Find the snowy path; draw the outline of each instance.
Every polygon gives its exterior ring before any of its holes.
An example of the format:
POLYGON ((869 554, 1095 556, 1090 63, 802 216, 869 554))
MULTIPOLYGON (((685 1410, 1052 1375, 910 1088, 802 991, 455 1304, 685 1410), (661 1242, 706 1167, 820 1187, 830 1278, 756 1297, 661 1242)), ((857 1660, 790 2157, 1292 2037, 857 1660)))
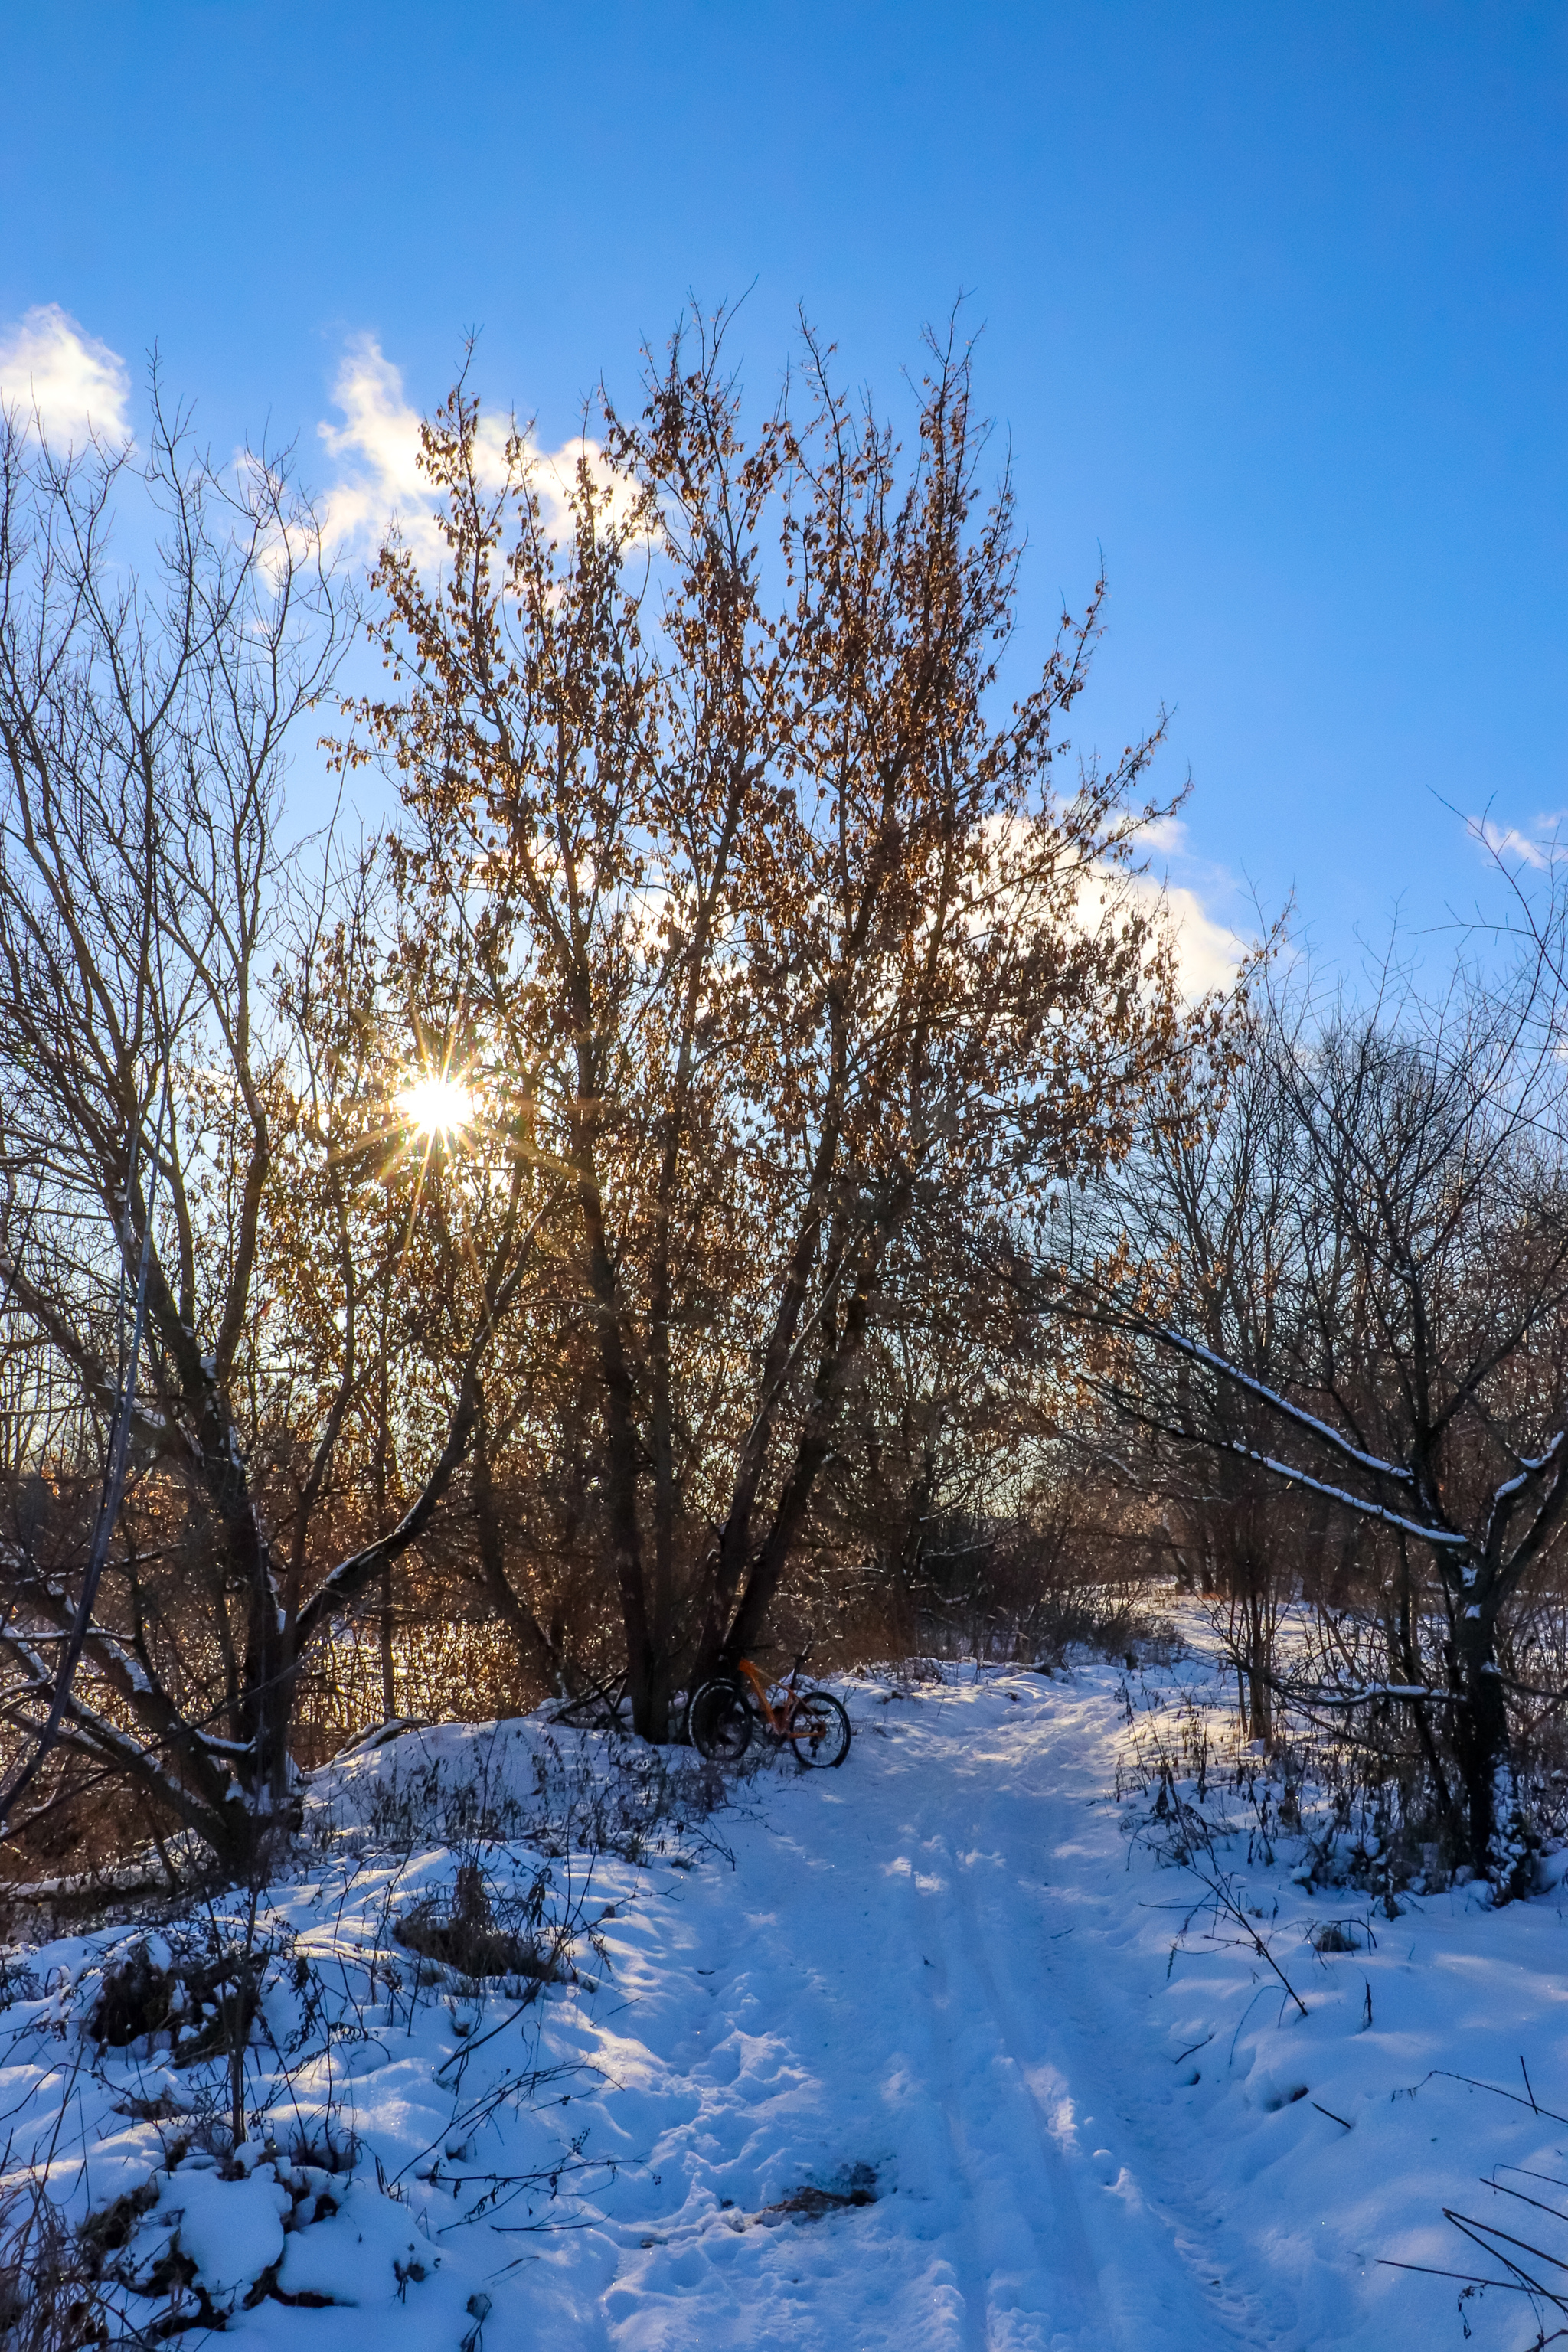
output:
MULTIPOLYGON (((1406 1901, 1391 1921, 1347 1885, 1299 1885, 1300 1839, 1251 1859, 1242 1797, 1210 1788, 1238 1826, 1225 1864, 1306 2005, 1300 2015, 1242 1935, 1207 1930, 1190 1871, 1159 1865, 1110 1795, 1127 1723, 1116 1669, 1085 1665, 1064 1681, 1021 1672, 916 1686, 848 1683, 857 1742, 841 1772, 764 1771, 712 1824, 734 1853, 596 1861, 590 1908, 612 1965, 522 2008, 505 1994, 417 1993, 389 1921, 453 1882, 452 1847, 366 1845, 353 1821, 435 1821, 454 1789, 529 1796, 558 1768, 602 1786, 604 1745, 527 1720, 413 1733, 319 1778, 316 1858, 276 1891, 270 1927, 342 2003, 335 2042, 305 2049, 287 1959, 268 2011, 277 2041, 299 2052, 285 2080, 258 2048, 250 2173, 231 2179, 184 2125, 141 2114, 150 2092, 190 2116, 194 2077, 148 2050, 86 2055, 80 2035, 114 1931, 38 1951, 0 2054, 0 2107, 17 2183, 40 2150, 58 2152, 52 2191, 78 2219, 131 2189, 147 2200, 121 2269, 139 2325, 156 2263, 175 2248, 234 2340, 269 2352, 775 2352, 824 2339, 845 2352, 1193 2352, 1460 2344, 1455 2285, 1384 2263, 1473 2269, 1444 2205, 1536 2234, 1568 2268, 1568 2216, 1542 2220, 1541 2200, 1568 2204, 1568 1920, 1559 1891, 1494 1915, 1468 1890, 1406 1901), (358 2147, 354 2175, 284 2187, 289 2132, 330 2120, 358 2147), (1492 2169, 1537 2198, 1528 2210, 1500 2196, 1492 2169), (1329 1955, 1313 1948, 1336 1917, 1346 1932, 1329 1955), (1520 2088, 1526 2055, 1540 2113, 1520 2088)), ((1535 2334, 1522 2297, 1467 2305, 1477 2347, 1518 2352, 1535 2334)), ((527 1843, 479 1849, 497 1892, 530 1885, 539 1856, 527 1843)), ((1142 1696, 1165 1706, 1172 1676, 1152 1674, 1142 1696)), ((1200 1702, 1211 1687, 1198 1661, 1181 1670, 1200 1702)))
MULTIPOLYGON (((606 2344, 671 2352, 679 2346, 784 2345, 837 2301, 844 2343, 968 2352, 1277 2341, 1289 2315, 1225 2289, 1238 2263, 1220 2218, 1173 2194, 1184 2169, 1173 2136, 1174 2091, 1151 2081, 1149 1999, 1159 1976, 1140 1965, 1129 1988, 1125 1947, 1145 1924, 1131 1908, 1125 1843, 1105 1796, 1114 1770, 1115 1724, 1100 1675, 1082 1696, 1026 1675, 868 1708, 849 1765, 838 1775, 768 1786, 762 1820, 737 1838, 737 1874, 707 1872, 684 1897, 674 1930, 651 1903, 621 1931, 617 1979, 637 1986, 635 2078, 661 2064, 687 2081, 689 2114, 659 2135, 642 2238, 626 2244, 606 2299, 606 2344), (801 2186, 849 2180, 857 2165, 876 2168, 879 2201, 814 2223, 736 2230, 721 2203, 753 2212, 801 2186)), ((639 2120, 657 2125, 664 2098, 633 2081, 605 2102, 632 2147, 639 2120)))
MULTIPOLYGON (((1247 1871, 1245 1832, 1231 1858, 1310 2011, 1302 2021, 1239 1937, 1194 1932, 1171 1952, 1201 1890, 1128 1841, 1110 1793, 1125 1727, 1114 1669, 1095 1666, 1064 1681, 1000 1674, 899 1697, 855 1691, 856 1746, 843 1772, 763 1782, 755 1818, 732 1828, 737 1870, 708 1867, 669 1895, 655 1885, 609 1930, 626 2009, 585 2045, 611 2078, 595 2105, 595 2144, 652 2158, 601 2202, 605 2229, 551 2246, 531 2275, 574 2345, 611 2352, 774 2351, 822 2333, 856 2352, 1202 2352, 1229 2344, 1295 2352, 1460 2339, 1453 2284, 1381 2266, 1380 2258, 1474 2270, 1441 2212, 1446 2202, 1518 2226, 1476 2183, 1482 2167, 1521 2165, 1568 2181, 1568 2128, 1428 2070, 1516 2084, 1526 2050, 1544 2104, 1568 2113, 1568 1934, 1557 1895, 1492 1916, 1462 1892, 1429 1899, 1372 1928, 1375 1948, 1320 1958, 1305 1938, 1314 1923, 1367 1906, 1352 1890, 1297 1888, 1289 1853, 1247 1871), (736 2226, 806 2183, 840 2186, 875 2167, 878 2201, 811 2223, 736 2226)), ((1523 2299, 1496 2294, 1468 2308, 1478 2345, 1523 2347, 1535 2336, 1523 2299)))

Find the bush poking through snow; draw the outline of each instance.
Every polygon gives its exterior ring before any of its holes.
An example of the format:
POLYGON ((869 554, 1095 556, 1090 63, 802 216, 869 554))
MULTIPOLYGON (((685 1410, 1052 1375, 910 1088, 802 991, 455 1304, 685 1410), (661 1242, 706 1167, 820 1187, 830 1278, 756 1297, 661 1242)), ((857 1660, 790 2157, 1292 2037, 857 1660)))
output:
POLYGON ((553 1860, 585 1852, 640 1864, 685 1841, 732 1859, 709 1818, 728 1801, 723 1779, 688 1750, 663 1751, 616 1732, 580 1732, 544 1725, 535 1717, 481 1727, 452 1726, 411 1729, 373 1751, 359 1748, 313 1775, 305 1807, 305 1837, 321 1853, 418 1851, 439 1844, 467 1854, 489 1844, 524 1843, 553 1860))
MULTIPOLYGON (((1568 2327, 1551 2327, 1552 2317, 1568 2318, 1568 2217, 1542 2200, 1535 2184, 1547 2181, 1561 2189, 1560 2179, 1505 2164, 1479 2181, 1496 2201, 1489 2210, 1467 2213, 1445 2205, 1442 2217, 1468 2242, 1461 2258, 1470 2263, 1479 2255, 1504 2273, 1501 2278, 1480 2278, 1468 2269, 1463 2272, 1384 2258, 1382 2266, 1449 2278, 1461 2286, 1456 2303, 1467 2341, 1474 2335, 1466 2305, 1481 2304, 1488 2290, 1521 2295, 1528 2303, 1538 2331, 1529 2352, 1544 2352, 1544 2347, 1568 2336, 1568 2327), (1510 2173, 1532 2184, 1529 2190, 1500 2176, 1510 2173)), ((1534 2115, 1559 2123, 1568 2119, 1538 2104, 1523 2056, 1519 2064, 1526 2095, 1458 2074, 1447 2077, 1516 2106, 1528 2105, 1534 2115)), ((1409 2096, 1426 2086, 1413 2085, 1409 2096)))
POLYGON ((270 1945, 228 1945, 214 1931, 204 1942, 176 1933, 174 1946, 163 1936, 138 1937, 106 1967, 84 2031, 101 2050, 145 2052, 166 2046, 176 2063, 186 2065, 248 2042, 264 1979, 274 1955, 270 1945))
POLYGON ((561 1976, 561 1955, 540 1942, 538 1932, 545 1881, 542 1873, 529 1895, 503 1907, 508 1917, 500 1919, 477 1862, 470 1858, 459 1864, 451 1898, 427 1896, 393 1927, 397 1939, 414 1952, 468 1980, 519 1978, 557 1982, 561 1976))
POLYGON ((1363 1933, 1353 1922, 1333 1919, 1321 1925, 1312 1930, 1310 1939, 1313 1948, 1320 1956, 1346 1954, 1359 1951, 1363 1948, 1363 1933))
POLYGON ((91 2223, 73 2232, 37 2172, 0 2203, 0 2343, 6 2352, 82 2352, 87 2346, 108 2345, 110 2338, 98 2283, 103 2267, 104 2242, 90 2236, 91 2223))

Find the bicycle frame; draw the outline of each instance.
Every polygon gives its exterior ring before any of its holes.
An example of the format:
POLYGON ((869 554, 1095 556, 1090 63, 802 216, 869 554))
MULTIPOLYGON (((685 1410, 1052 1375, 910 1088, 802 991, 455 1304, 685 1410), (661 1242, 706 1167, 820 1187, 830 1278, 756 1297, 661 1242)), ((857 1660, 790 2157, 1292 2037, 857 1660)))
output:
POLYGON ((784 1697, 777 1712, 770 1701, 767 1686, 760 1671, 751 1660, 742 1657, 738 1663, 737 1675, 749 1685, 763 1723, 772 1736, 778 1739, 798 1739, 810 1734, 794 1728, 794 1717, 799 1696, 795 1686, 801 1661, 796 1661, 784 1685, 784 1697))

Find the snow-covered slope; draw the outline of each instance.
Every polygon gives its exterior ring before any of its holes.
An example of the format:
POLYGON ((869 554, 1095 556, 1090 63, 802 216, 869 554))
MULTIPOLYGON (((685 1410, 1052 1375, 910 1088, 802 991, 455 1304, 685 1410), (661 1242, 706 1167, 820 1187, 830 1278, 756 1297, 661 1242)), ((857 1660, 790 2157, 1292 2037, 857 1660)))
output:
MULTIPOLYGON (((166 2308, 166 2284, 182 2266, 234 2340, 327 2352, 554 2346, 658 2352, 830 2341, 847 2348, 1368 2347, 1460 2340, 1453 2284, 1380 2265, 1380 2258, 1486 2273, 1492 2266, 1451 2230, 1444 2204, 1517 2228, 1476 2179, 1507 2163, 1568 2181, 1568 1933, 1553 1896, 1492 1915, 1463 1891, 1365 1919, 1377 1948, 1318 1954, 1307 1929, 1367 1905, 1293 1883, 1290 1850, 1247 1864, 1245 1832, 1226 1859, 1306 2017, 1233 1924, 1215 1933, 1192 1916, 1202 1890, 1129 1835, 1112 1790, 1126 1732, 1116 1671, 1083 1666, 1067 1679, 965 1671, 942 1685, 841 1685, 858 1738, 846 1768, 823 1774, 767 1773, 683 1835, 669 1822, 637 1859, 540 1854, 521 1843, 481 1853, 500 1908, 515 1900, 545 1927, 572 1910, 575 1981, 493 1990, 482 2003, 452 1988, 416 1984, 409 1953, 389 1933, 422 1892, 451 1883, 454 1857, 433 1847, 401 1853, 363 1845, 363 1824, 411 1820, 414 1798, 482 1827, 517 1827, 559 1776, 564 1745, 534 1725, 411 1735, 337 1771, 318 1789, 319 1855, 264 1906, 260 1926, 278 1938, 247 2089, 252 2111, 271 2102, 238 2166, 215 2165, 179 2115, 199 2070, 135 2047, 89 2067, 79 2027, 98 1995, 112 1937, 60 1944, 28 1958, 37 1980, 13 2000, 1 2080, 10 2175, 52 2147, 54 2192, 78 2214, 139 2189, 109 2270, 165 2284, 164 2300, 113 2288, 111 2298, 144 2326, 166 2308)), ((1495 2294, 1466 2307, 1479 2341, 1524 2345, 1534 2337, 1521 2297, 1495 2294)), ((568 1756, 579 1791, 593 1779, 593 1743, 568 1756)), ((1568 2203, 1563 2186, 1536 2188, 1543 2202, 1568 2203)))

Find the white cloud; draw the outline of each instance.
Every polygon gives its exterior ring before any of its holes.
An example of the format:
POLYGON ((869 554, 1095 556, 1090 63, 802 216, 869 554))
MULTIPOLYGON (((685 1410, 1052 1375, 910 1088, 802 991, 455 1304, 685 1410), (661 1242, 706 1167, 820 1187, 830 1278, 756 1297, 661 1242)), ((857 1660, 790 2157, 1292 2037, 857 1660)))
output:
POLYGON ((1117 904, 1125 904, 1143 915, 1157 915, 1175 942, 1177 980, 1182 995, 1190 1002, 1214 991, 1227 992, 1250 949, 1247 940, 1208 911, 1207 898, 1234 899, 1235 882, 1226 870, 1196 858, 1189 847, 1185 824, 1181 817, 1168 812, 1138 829, 1135 849, 1159 857, 1164 869, 1149 872, 1108 866, 1085 878, 1080 896, 1080 920, 1099 922, 1117 904), (1183 882, 1172 878, 1171 862, 1190 877, 1183 882))
MULTIPOLYGON (((1226 992, 1233 984, 1239 966, 1250 950, 1244 939, 1209 913, 1198 887, 1172 880, 1168 868, 1163 876, 1135 874, 1123 878, 1130 894, 1144 907, 1162 900, 1166 922, 1176 939, 1179 982, 1184 995, 1191 1001, 1212 991, 1226 992)), ((1186 825, 1180 816, 1167 812, 1140 831, 1138 847, 1185 866, 1190 875, 1195 866, 1208 887, 1228 897, 1234 894, 1230 876, 1196 859, 1189 848, 1186 825)))
POLYGON ((1179 985, 1189 1001, 1212 991, 1226 992, 1234 984, 1237 970, 1255 944, 1210 913, 1209 905, 1215 898, 1235 904, 1237 883, 1226 868, 1197 856, 1190 845, 1184 819, 1168 813, 1142 831, 1138 844, 1167 860, 1163 875, 1131 877, 1132 890, 1145 901, 1163 898, 1166 921, 1175 936, 1179 985))
MULTIPOLYGON (((1174 939, 1177 986, 1183 998, 1191 1003, 1212 992, 1229 992, 1239 968, 1252 949, 1248 941, 1210 913, 1198 887, 1173 881, 1169 873, 1141 871, 1107 859, 1089 864, 1077 874, 1071 921, 1090 931, 1124 911, 1152 919, 1156 932, 1174 939)), ((1152 850, 1182 859, 1190 874, 1197 865, 1197 878, 1210 895, 1234 896, 1234 883, 1223 868, 1199 866, 1185 849, 1185 828, 1180 818, 1167 814, 1139 828, 1134 839, 1136 850, 1152 850)), ((1005 832, 1012 833, 1020 821, 1010 817, 993 821, 1005 832)))
POLYGON ((404 398, 401 373, 385 359, 375 338, 364 335, 352 341, 335 377, 334 400, 345 421, 340 426, 322 421, 317 430, 327 450, 343 470, 326 498, 322 536, 334 544, 372 553, 391 523, 395 521, 416 553, 426 560, 438 560, 442 545, 433 524, 430 486, 417 468, 420 416, 404 398))
POLYGON ((1563 814, 1541 814, 1534 821, 1534 830, 1528 834, 1511 826, 1500 826, 1489 816, 1471 817, 1466 822, 1472 837, 1500 863, 1513 861, 1539 871, 1546 871, 1568 857, 1568 844, 1563 839, 1563 814))
POLYGON ((50 441, 60 447, 83 446, 93 434, 112 443, 129 437, 129 378, 123 360, 104 343, 89 335, 57 303, 30 308, 16 324, 0 331, 0 405, 20 412, 25 423, 37 417, 50 441))
POLYGON ((1184 820, 1174 814, 1168 812, 1156 817, 1139 830, 1138 840, 1142 849, 1170 855, 1186 855, 1186 827, 1184 820))
POLYGON ((1210 917, 1197 893, 1188 887, 1160 883, 1150 876, 1130 877, 1131 888, 1137 897, 1147 899, 1163 898, 1167 920, 1175 936, 1179 982, 1183 995, 1191 1001, 1211 991, 1226 991, 1233 985, 1238 967, 1247 952, 1246 944, 1236 933, 1210 917))
MULTIPOLYGON (((376 338, 367 334, 351 341, 334 381, 333 398, 344 422, 319 424, 320 439, 341 470, 324 502, 323 535, 331 543, 361 554, 373 555, 394 520, 419 562, 437 564, 447 551, 436 520, 438 502, 418 464, 420 416, 405 396, 402 372, 385 357, 376 338)), ((568 487, 583 454, 596 461, 599 447, 590 440, 577 439, 553 452, 531 451, 536 483, 552 529, 558 529, 566 513, 568 487)), ((481 412, 477 451, 480 482, 497 488, 504 478, 511 417, 481 412)))

